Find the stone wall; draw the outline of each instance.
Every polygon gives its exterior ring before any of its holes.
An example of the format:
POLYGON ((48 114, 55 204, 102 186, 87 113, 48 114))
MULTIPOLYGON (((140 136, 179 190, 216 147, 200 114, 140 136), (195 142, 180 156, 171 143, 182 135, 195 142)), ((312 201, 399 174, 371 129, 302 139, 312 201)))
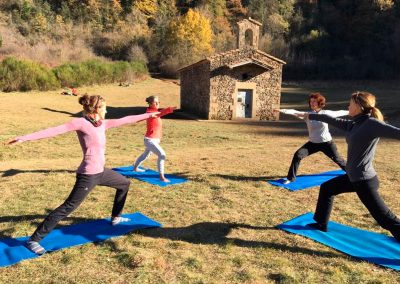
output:
POLYGON ((212 72, 213 75, 210 79, 211 84, 210 93, 210 101, 211 99, 210 108, 210 119, 221 120, 228 120, 232 119, 233 105, 234 103, 232 94, 234 93, 235 87, 235 81, 232 77, 231 72, 229 68, 220 68, 216 72, 212 72))
POLYGON ((258 97, 257 106, 257 117, 261 120, 279 120, 279 112, 273 112, 273 109, 279 109, 280 106, 281 88, 282 66, 277 68, 258 76, 256 80, 257 84, 258 97))
POLYGON ((181 109, 192 113, 198 115, 199 117, 209 119, 210 99, 210 82, 209 61, 204 61, 198 64, 195 64, 186 68, 180 72, 180 80, 181 88, 180 92, 181 104, 181 109))
POLYGON ((237 82, 241 82, 252 83, 251 86, 255 86, 253 91, 255 98, 253 105, 255 115, 251 118, 265 120, 274 120, 278 119, 278 113, 273 112, 273 108, 279 108, 281 87, 282 69, 284 62, 254 48, 248 47, 245 48, 233 50, 211 56, 204 60, 182 69, 180 73, 181 77, 181 109, 191 112, 203 118, 221 120, 229 120, 233 118, 234 112, 237 88, 237 82))
POLYGON ((211 89, 210 94, 211 98, 210 117, 212 119, 227 120, 232 119, 234 104, 236 97, 236 82, 247 82, 256 84, 256 90, 253 91, 257 94, 257 99, 253 108, 256 108, 256 118, 263 120, 275 120, 279 118, 278 113, 273 112, 273 108, 279 108, 281 87, 282 67, 282 63, 276 61, 267 56, 252 49, 242 49, 240 50, 235 50, 211 57, 210 67, 212 76, 210 80, 211 82, 211 89), (250 58, 254 58, 274 69, 268 70, 252 64, 242 66, 231 69, 223 66, 234 65, 241 62, 249 60, 250 58), (249 77, 243 78, 244 72, 249 77))

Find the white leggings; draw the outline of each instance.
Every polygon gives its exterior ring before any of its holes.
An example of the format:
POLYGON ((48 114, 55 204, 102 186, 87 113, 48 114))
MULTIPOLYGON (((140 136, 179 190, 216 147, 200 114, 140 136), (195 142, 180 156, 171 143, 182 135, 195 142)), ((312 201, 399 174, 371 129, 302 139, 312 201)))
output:
POLYGON ((157 164, 160 175, 164 175, 164 164, 166 157, 166 155, 164 151, 160 145, 160 139, 156 139, 150 138, 145 137, 144 140, 145 150, 137 159, 134 165, 135 168, 139 167, 151 154, 152 153, 157 154, 158 158, 157 164))

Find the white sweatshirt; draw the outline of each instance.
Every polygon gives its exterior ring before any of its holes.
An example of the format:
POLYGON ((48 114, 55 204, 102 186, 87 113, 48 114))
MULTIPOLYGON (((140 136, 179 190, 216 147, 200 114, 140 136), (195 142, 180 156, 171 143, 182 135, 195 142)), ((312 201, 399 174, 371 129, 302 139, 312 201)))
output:
MULTIPOLYGON (((329 128, 327 123, 322 122, 314 120, 304 119, 307 125, 309 136, 309 141, 313 143, 322 143, 331 141, 332 137, 329 131, 329 128)), ((311 110, 306 113, 315 114, 325 114, 332 117, 339 117, 348 115, 348 111, 346 110, 333 111, 329 110, 323 110, 323 109, 317 112, 311 110)), ((291 115, 295 115, 303 112, 292 109, 281 109, 280 112, 291 115)))

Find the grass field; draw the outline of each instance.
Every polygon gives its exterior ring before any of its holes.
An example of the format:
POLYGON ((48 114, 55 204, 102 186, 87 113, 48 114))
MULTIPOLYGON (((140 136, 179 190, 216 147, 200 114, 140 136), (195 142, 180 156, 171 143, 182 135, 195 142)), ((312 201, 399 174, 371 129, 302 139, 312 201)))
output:
MULTIPOLYGON (((400 282, 400 274, 353 258, 302 237, 276 230, 275 226, 287 220, 315 209, 318 187, 293 193, 271 186, 265 181, 285 175, 294 151, 307 140, 305 123, 284 116, 280 122, 268 122, 202 121, 164 118, 164 136, 162 144, 167 153, 166 172, 186 176, 191 182, 171 187, 161 188, 133 180, 124 212, 139 211, 163 224, 164 228, 139 231, 101 243, 91 244, 59 251, 0 270, 0 283, 393 283, 400 282)), ((44 217, 67 197, 75 181, 74 173, 81 160, 81 150, 75 133, 69 133, 55 138, 0 147, 0 237, 17 237, 31 234, 44 217)), ((60 124, 80 115, 81 108, 76 97, 62 96, 55 92, 31 92, 27 93, 0 93, 2 120, 0 127, 0 139, 5 141, 17 136, 60 124)), ((346 109, 351 91, 367 89, 378 95, 378 104, 391 122, 399 124, 400 85, 389 82, 331 82, 297 83, 283 84, 282 107, 305 109, 308 92, 320 91, 328 97, 328 109, 346 109)), ((162 106, 179 105, 179 86, 169 81, 150 79, 129 87, 107 86, 86 87, 78 91, 104 95, 107 100, 109 118, 143 111, 145 96, 159 94, 162 106)), ((381 182, 380 192, 391 209, 400 215, 400 203, 398 188, 400 180, 399 141, 382 140, 378 147, 375 163, 381 182)), ((107 136, 107 167, 130 165, 143 150, 144 122, 109 130, 107 136)), ((332 220, 364 229, 385 233, 370 216, 354 193, 336 198, 332 220)), ((59 225, 66 225, 109 216, 114 193, 111 188, 97 187, 77 210, 59 225)), ((299 174, 303 174, 336 169, 335 165, 320 153, 303 160, 299 174)), ((342 134, 334 136, 340 151, 345 157, 346 147, 342 134)), ((144 166, 156 168, 156 160, 153 156, 144 166)))

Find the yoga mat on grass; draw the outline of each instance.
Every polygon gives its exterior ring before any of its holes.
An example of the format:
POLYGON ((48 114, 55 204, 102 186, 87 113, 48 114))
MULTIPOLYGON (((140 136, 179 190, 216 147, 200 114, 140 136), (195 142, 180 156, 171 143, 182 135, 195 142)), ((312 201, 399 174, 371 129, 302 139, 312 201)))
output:
POLYGON ((162 187, 168 186, 171 185, 183 183, 188 181, 187 179, 173 175, 167 174, 165 174, 165 177, 171 181, 169 182, 164 182, 159 179, 159 173, 150 169, 141 168, 146 171, 144 172, 137 172, 133 171, 133 166, 122 166, 124 167, 113 168, 113 170, 127 177, 132 178, 138 179, 138 180, 162 187))
POLYGON ((304 236, 344 253, 357 258, 382 266, 396 270, 400 270, 400 243, 393 238, 385 235, 348 226, 333 222, 329 222, 328 227, 328 232, 322 232, 306 225, 312 223, 316 223, 313 219, 313 213, 305 213, 276 227, 285 231, 304 236))
POLYGON ((327 181, 338 176, 345 174, 346 173, 342 170, 333 170, 335 171, 322 172, 322 173, 307 175, 298 175, 295 181, 288 184, 284 184, 282 183, 286 180, 284 178, 276 180, 271 180, 267 182, 275 186, 282 187, 291 191, 295 191, 305 189, 311 187, 318 186, 327 181))
MULTIPOLYGON (((126 214, 121 216, 131 219, 129 222, 124 222, 114 226, 111 223, 110 218, 97 220, 76 224, 55 229, 48 234, 40 243, 48 252, 54 251, 70 247, 81 245, 92 242, 97 242, 106 240, 110 238, 120 236, 128 233, 134 230, 146 228, 161 227, 161 224, 149 218, 142 214, 137 212, 138 213, 126 214)), ((0 267, 8 266, 19 262, 26 259, 36 258, 38 256, 26 248, 23 243, 30 237, 22 237, 18 238, 10 238, 0 239, 0 267)))

